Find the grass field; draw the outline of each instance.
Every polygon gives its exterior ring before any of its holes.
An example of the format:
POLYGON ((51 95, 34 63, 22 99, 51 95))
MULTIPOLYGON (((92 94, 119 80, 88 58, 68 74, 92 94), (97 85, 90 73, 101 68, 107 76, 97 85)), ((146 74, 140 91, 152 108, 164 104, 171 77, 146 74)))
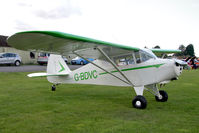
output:
POLYGON ((139 110, 132 107, 131 102, 135 94, 129 87, 118 87, 87 85, 60 85, 55 92, 50 91, 50 85, 45 78, 28 78, 25 76, 29 73, 0 73, 0 133, 74 133, 136 133, 199 133, 199 70, 193 70, 189 71, 184 71, 182 75, 178 81, 174 81, 167 85, 162 89, 166 90, 169 96, 168 102, 162 103, 156 102, 154 96, 147 92, 144 95, 149 103, 145 110, 139 110))

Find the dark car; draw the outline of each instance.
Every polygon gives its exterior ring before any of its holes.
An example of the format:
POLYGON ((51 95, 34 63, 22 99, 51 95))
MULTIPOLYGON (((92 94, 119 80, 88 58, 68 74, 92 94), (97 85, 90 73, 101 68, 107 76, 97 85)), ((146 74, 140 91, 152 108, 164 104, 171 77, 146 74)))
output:
MULTIPOLYGON (((84 65, 89 63, 89 62, 82 58, 78 57, 75 58, 71 60, 71 64, 73 65, 77 64, 78 65, 84 65)), ((94 59, 90 58, 86 58, 90 61, 94 61, 94 59)))

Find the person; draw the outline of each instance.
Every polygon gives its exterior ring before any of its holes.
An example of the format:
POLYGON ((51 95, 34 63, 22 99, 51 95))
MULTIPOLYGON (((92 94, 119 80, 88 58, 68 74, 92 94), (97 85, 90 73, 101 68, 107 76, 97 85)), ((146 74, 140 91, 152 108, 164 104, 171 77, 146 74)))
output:
POLYGON ((32 52, 30 52, 30 57, 31 59, 35 59, 35 54, 32 52))
POLYGON ((187 62, 192 58, 190 57, 188 57, 184 60, 187 62))
POLYGON ((192 69, 191 60, 191 56, 190 56, 186 58, 185 61, 186 63, 187 61, 187 67, 185 68, 190 69, 192 69))
POLYGON ((190 61, 192 66, 192 69, 196 69, 197 68, 195 63, 196 61, 196 57, 194 57, 196 56, 192 57, 190 61))

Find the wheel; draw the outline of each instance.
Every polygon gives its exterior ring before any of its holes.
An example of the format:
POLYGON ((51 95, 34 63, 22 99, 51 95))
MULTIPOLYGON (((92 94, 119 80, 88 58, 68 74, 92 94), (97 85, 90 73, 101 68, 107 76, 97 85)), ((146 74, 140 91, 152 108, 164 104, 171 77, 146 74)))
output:
POLYGON ((45 65, 42 63, 37 63, 40 65, 45 65))
POLYGON ((55 91, 56 90, 56 86, 54 85, 52 85, 52 91, 55 91))
POLYGON ((20 66, 21 62, 20 64, 20 61, 16 60, 18 61, 15 61, 14 65, 15 63, 15 66, 20 66))
POLYGON ((82 61, 81 60, 80 65, 84 65, 84 62, 82 61))
POLYGON ((143 109, 145 109, 147 106, 147 102, 144 96, 139 95, 137 96, 132 100, 132 104, 134 108, 143 109))
POLYGON ((161 90, 158 92, 160 93, 160 97, 156 96, 155 97, 156 101, 161 102, 166 102, 168 99, 168 94, 165 92, 167 91, 161 90))

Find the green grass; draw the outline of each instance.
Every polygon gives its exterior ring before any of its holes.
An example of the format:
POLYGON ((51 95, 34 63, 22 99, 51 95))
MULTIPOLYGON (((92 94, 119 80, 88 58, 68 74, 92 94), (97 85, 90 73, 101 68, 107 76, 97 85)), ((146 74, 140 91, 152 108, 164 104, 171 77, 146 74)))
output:
POLYGON ((132 107, 131 102, 135 94, 130 87, 118 87, 89 85, 75 85, 67 84, 58 86, 55 92, 50 91, 50 85, 45 78, 29 78, 25 76, 29 73, 0 73, 0 133, 74 133, 122 133, 172 133, 199 133, 199 70, 192 70, 190 71, 184 71, 184 72, 178 81, 174 81, 167 85, 162 89, 166 90, 169 96, 168 102, 162 103, 156 102, 154 96, 147 92, 144 95, 149 103, 145 110, 139 110, 132 107))

